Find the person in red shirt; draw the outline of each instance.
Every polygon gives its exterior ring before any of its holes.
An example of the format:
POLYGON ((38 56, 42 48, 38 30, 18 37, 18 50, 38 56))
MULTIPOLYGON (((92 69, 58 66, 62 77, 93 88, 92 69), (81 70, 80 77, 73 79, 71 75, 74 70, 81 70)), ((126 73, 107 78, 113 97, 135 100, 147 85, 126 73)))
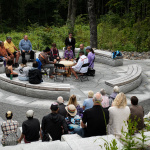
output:
POLYGON ((49 54, 53 56, 49 56, 53 58, 50 58, 54 60, 55 59, 59 61, 61 58, 60 58, 58 49, 56 47, 56 43, 53 43, 52 45, 51 52, 50 50, 51 53, 49 54))

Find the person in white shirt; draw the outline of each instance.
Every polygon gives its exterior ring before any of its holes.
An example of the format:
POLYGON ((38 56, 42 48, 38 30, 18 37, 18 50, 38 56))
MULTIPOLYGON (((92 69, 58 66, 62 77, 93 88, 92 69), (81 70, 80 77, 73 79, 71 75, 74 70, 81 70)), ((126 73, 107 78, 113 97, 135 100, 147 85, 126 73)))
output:
POLYGON ((81 73, 82 74, 87 72, 88 70, 88 65, 87 67, 83 67, 81 66, 88 63, 88 58, 83 54, 85 53, 81 51, 79 54, 79 58, 80 56, 79 60, 76 65, 71 68, 71 72, 73 73, 77 80, 78 78, 77 73, 81 73))

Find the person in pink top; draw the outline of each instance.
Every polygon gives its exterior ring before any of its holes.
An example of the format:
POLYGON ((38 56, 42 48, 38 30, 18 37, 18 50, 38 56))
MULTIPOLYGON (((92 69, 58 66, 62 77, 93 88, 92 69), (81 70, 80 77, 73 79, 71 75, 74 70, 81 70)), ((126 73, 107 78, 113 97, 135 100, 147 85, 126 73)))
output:
POLYGON ((107 95, 106 97, 106 93, 104 89, 101 89, 100 92, 102 96, 103 100, 101 103, 101 104, 103 108, 107 108, 108 109, 110 105, 109 104, 109 99, 107 95))

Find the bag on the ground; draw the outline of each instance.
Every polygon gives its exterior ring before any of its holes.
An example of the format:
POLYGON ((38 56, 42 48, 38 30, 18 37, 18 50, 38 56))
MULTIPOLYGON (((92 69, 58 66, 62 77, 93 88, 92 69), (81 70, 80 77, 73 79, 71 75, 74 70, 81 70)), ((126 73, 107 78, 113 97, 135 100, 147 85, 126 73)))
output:
POLYGON ((31 70, 33 69, 29 70, 29 83, 34 84, 40 84, 42 80, 42 75, 39 69, 37 69, 31 70))
POLYGON ((113 59, 117 57, 118 56, 122 56, 122 53, 121 52, 117 50, 117 51, 112 53, 112 57, 113 59))
POLYGON ((95 76, 95 70, 91 68, 88 68, 87 75, 90 76, 95 76))

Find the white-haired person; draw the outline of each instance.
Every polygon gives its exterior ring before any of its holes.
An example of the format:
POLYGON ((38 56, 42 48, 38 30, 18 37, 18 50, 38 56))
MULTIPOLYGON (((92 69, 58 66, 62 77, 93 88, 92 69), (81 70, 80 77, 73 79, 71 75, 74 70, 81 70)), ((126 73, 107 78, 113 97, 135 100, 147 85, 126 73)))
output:
POLYGON ((40 123, 38 119, 34 118, 33 119, 34 113, 34 111, 32 110, 28 110, 26 113, 26 118, 27 116, 28 120, 24 121, 22 125, 22 132, 21 136, 18 141, 18 143, 22 143, 21 142, 23 138, 25 143, 29 143, 37 141, 39 141, 40 135, 40 123))
POLYGON ((119 93, 116 97, 112 104, 112 108, 111 106, 108 110, 109 110, 109 120, 108 133, 111 134, 115 135, 118 139, 119 138, 122 136, 122 128, 124 132, 128 132, 127 125, 127 121, 129 118, 130 113, 130 109, 127 105, 127 101, 126 97, 124 93, 119 93))
POLYGON ((62 117, 63 115, 65 119, 67 115, 67 113, 66 108, 65 110, 66 105, 64 105, 64 101, 62 96, 60 96, 57 98, 58 108, 59 106, 58 114, 62 115, 62 117))
POLYGON ((108 122, 109 122, 109 113, 107 109, 103 109, 101 105, 102 99, 102 95, 98 92, 94 95, 93 99, 94 105, 91 109, 84 110, 86 111, 83 114, 82 122, 81 123, 81 127, 83 127, 79 129, 75 129, 74 132, 81 136, 82 137, 83 137, 100 136, 105 135, 107 134, 106 130, 108 122))
POLYGON ((88 98, 84 100, 83 106, 83 110, 85 110, 89 109, 93 107, 93 100, 94 92, 93 91, 89 91, 88 94, 88 98))
POLYGON ((119 92, 119 88, 120 87, 116 86, 113 88, 113 92, 109 97, 109 103, 111 104, 109 104, 111 107, 112 103, 116 97, 119 92))
POLYGON ((100 92, 102 96, 102 100, 103 98, 101 105, 102 103, 102 107, 108 109, 110 105, 109 104, 109 99, 107 95, 106 96, 106 92, 105 89, 101 89, 100 92))

